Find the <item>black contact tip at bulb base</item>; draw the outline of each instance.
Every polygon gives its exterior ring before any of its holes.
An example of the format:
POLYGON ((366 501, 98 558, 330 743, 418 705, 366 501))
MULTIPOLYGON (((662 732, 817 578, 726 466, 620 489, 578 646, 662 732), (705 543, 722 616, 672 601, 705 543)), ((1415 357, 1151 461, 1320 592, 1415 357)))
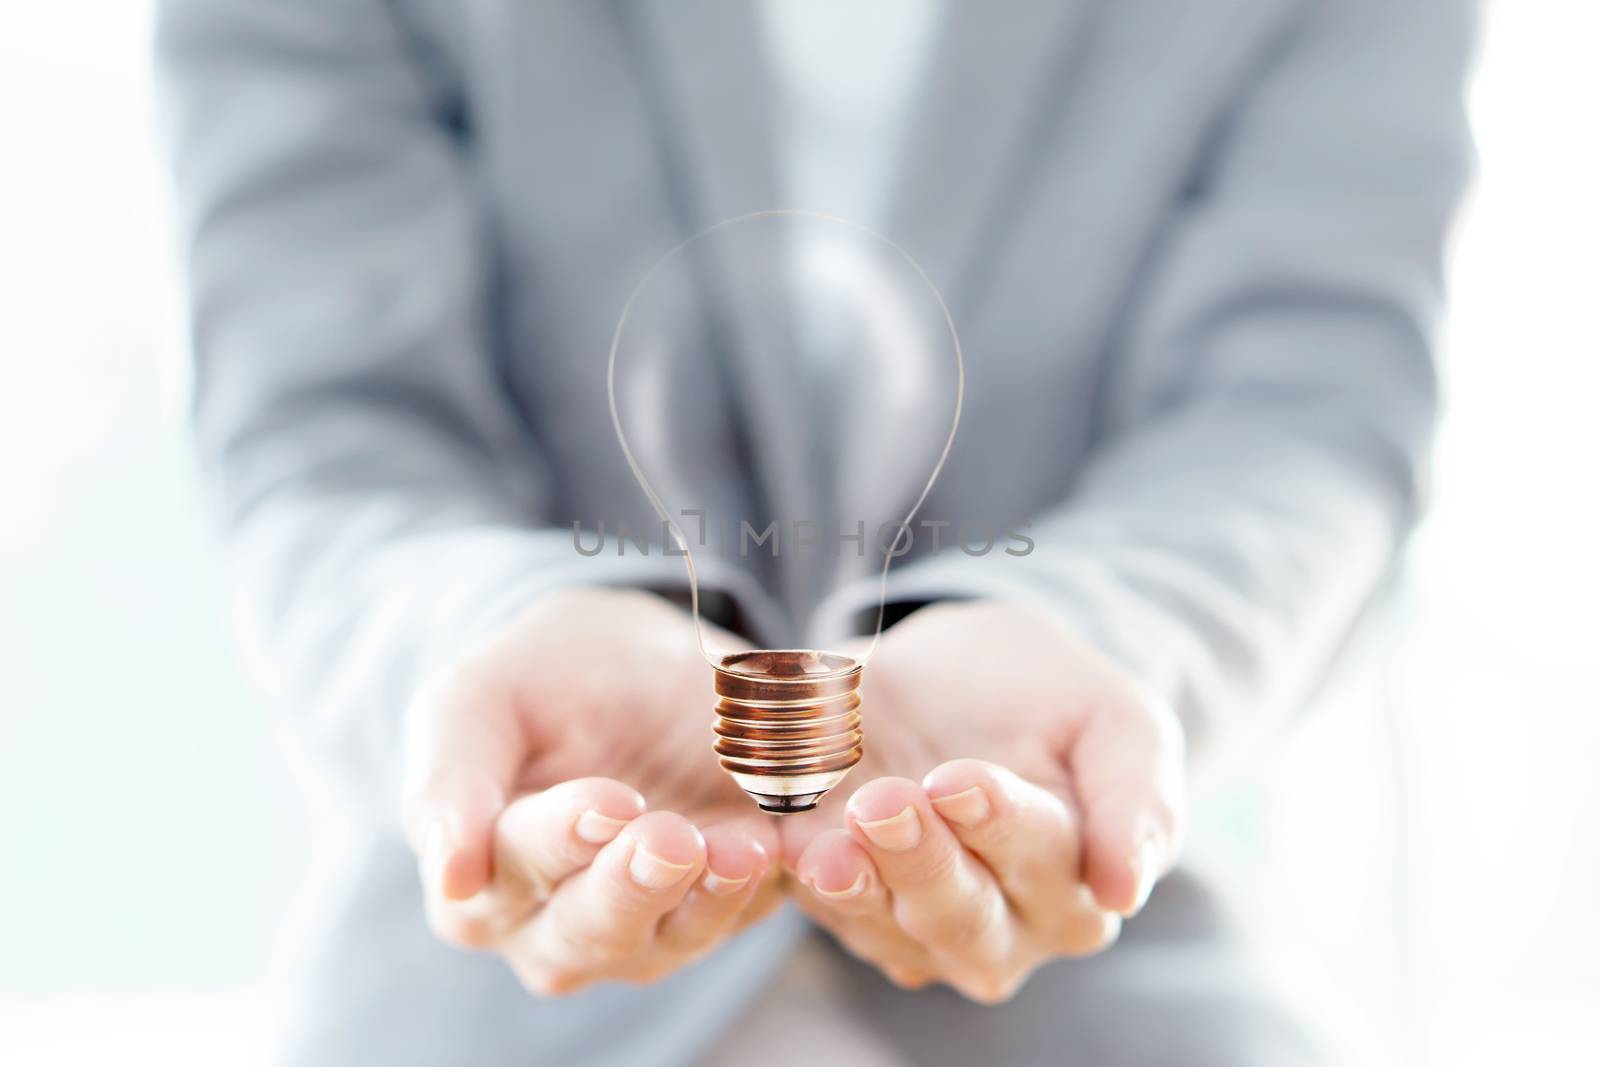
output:
POLYGON ((817 792, 784 796, 780 795, 752 793, 750 794, 761 810, 778 815, 794 814, 814 810, 825 792, 817 792))

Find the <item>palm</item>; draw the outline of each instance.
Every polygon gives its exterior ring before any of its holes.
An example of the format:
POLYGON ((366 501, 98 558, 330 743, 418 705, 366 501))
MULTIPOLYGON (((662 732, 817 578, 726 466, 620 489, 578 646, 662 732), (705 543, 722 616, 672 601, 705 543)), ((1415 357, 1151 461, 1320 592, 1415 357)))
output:
MULTIPOLYGON (((609 603, 582 604, 567 614, 553 648, 548 631, 529 633, 529 649, 538 648, 537 659, 527 659, 529 678, 515 706, 518 732, 528 740, 529 754, 518 782, 521 789, 533 791, 581 777, 613 778, 641 790, 652 808, 679 812, 697 823, 748 806, 741 791, 719 769, 711 746, 712 672, 697 652, 691 620, 672 606, 644 594, 615 594, 630 599, 626 612, 609 603)), ((719 634, 718 639, 733 644, 731 635, 719 634)))
POLYGON ((863 675, 864 759, 813 813, 783 821, 786 854, 796 856, 819 831, 842 825, 843 806, 855 789, 878 778, 890 776, 918 780, 943 762, 960 758, 977 758, 1005 766, 1024 778, 1064 796, 1069 788, 1063 757, 1078 717, 1069 694, 1063 693, 1051 668, 1060 655, 1060 636, 1017 623, 1017 613, 980 604, 925 608, 883 636, 863 675))

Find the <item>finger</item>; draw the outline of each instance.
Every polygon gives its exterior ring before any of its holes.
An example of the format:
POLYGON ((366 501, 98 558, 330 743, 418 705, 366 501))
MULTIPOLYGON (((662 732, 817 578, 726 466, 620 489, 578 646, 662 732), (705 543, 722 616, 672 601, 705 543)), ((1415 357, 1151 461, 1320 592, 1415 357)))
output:
POLYGON ((1064 799, 1022 779, 1009 770, 981 760, 963 759, 944 763, 926 776, 923 785, 931 804, 962 845, 985 864, 996 877, 1004 892, 1026 915, 1047 910, 1077 886, 1080 862, 1077 820, 1064 799))
POLYGON ((645 800, 637 791, 617 781, 601 778, 587 778, 568 781, 516 800, 507 807, 496 823, 495 861, 497 882, 508 892, 525 896, 536 903, 543 903, 562 880, 589 866, 602 847, 617 837, 626 826, 645 811, 645 800))
POLYGON ((1005 901, 992 876, 965 851, 941 818, 936 815, 920 785, 902 778, 880 778, 860 788, 847 803, 847 823, 855 839, 865 848, 893 898, 894 918, 907 933, 940 953, 968 962, 986 962, 1007 957, 1011 952, 1014 927, 1005 901))
POLYGON ((836 794, 825 798, 819 807, 810 811, 783 816, 779 821, 778 828, 781 845, 781 860, 785 870, 798 873, 800 859, 819 836, 828 831, 839 827, 842 822, 842 802, 835 799, 836 794))
POLYGON ((431 929, 444 940, 464 948, 484 948, 496 943, 541 905, 560 881, 588 865, 603 844, 612 839, 645 807, 641 795, 616 781, 595 778, 570 781, 512 802, 495 822, 494 878, 491 884, 465 900, 452 899, 436 891, 424 892, 424 906, 431 929))
POLYGON ((871 856, 845 829, 836 828, 817 835, 796 863, 796 879, 800 886, 824 904, 828 910, 840 916, 856 918, 880 918, 887 924, 893 923, 888 911, 888 896, 880 878, 876 878, 871 856))
POLYGON ((799 908, 832 933, 849 952, 877 968, 898 985, 914 988, 927 983, 934 971, 927 949, 898 926, 891 911, 889 897, 867 851, 844 829, 838 828, 818 834, 797 861, 794 898, 799 908))
POLYGON ((405 766, 402 811, 406 837, 418 855, 424 887, 451 900, 464 900, 484 888, 492 875, 492 829, 527 749, 509 691, 499 673, 482 666, 465 667, 425 684, 406 712, 405 766))
POLYGON ((1065 798, 1023 779, 1006 768, 980 760, 962 759, 944 763, 926 776, 923 785, 933 807, 963 846, 992 872, 1013 908, 1054 950, 1076 954, 1098 951, 1114 939, 1120 927, 1116 915, 1105 913, 1080 880, 1079 826, 1074 810, 1065 798))
POLYGON ((1084 846, 1085 880, 1104 907, 1130 916, 1142 908, 1156 882, 1174 863, 1180 839, 1184 760, 1183 732, 1172 710, 1156 697, 1141 694, 1136 698, 1108 701, 1095 709, 1067 755, 1085 817, 1084 846))
POLYGON ((1102 906, 1129 917, 1143 909, 1157 881, 1170 870, 1176 859, 1177 834, 1175 810, 1154 795, 1144 783, 1132 782, 1099 795, 1089 813, 1086 831, 1085 880, 1102 906))
POLYGON ((683 902, 662 920, 656 936, 661 947, 688 957, 705 951, 736 926, 747 905, 753 900, 770 868, 777 834, 770 826, 754 827, 742 821, 714 825, 703 830, 706 847, 705 872, 683 902))
POLYGON ((550 899, 516 935, 508 955, 534 963, 534 971, 523 978, 537 989, 548 986, 548 991, 564 991, 577 981, 597 976, 649 946, 661 917, 680 904, 704 868, 706 843, 698 830, 679 815, 657 811, 639 816, 613 841, 602 848, 588 867, 560 883, 550 899))

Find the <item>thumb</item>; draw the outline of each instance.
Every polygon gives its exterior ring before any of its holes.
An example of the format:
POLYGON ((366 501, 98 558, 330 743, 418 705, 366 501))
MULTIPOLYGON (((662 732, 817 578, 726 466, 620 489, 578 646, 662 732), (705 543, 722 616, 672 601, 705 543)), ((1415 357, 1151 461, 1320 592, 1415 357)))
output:
POLYGON ((406 713, 403 821, 407 839, 418 856, 425 892, 442 894, 448 900, 466 900, 484 888, 492 878, 493 828, 527 754, 509 682, 493 673, 466 674, 460 670, 444 680, 425 685, 406 713))
POLYGON ((1156 881, 1175 864, 1181 832, 1184 767, 1184 736, 1174 712, 1158 698, 1141 693, 1113 697, 1095 710, 1070 750, 1069 763, 1084 816, 1084 879, 1101 906, 1129 917, 1142 908, 1156 881))

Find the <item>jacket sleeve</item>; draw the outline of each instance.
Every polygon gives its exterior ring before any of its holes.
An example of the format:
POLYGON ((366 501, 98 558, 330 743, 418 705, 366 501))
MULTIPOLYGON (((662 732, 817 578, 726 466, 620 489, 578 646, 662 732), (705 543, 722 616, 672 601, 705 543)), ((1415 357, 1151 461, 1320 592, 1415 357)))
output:
POLYGON ((581 577, 594 582, 612 561, 579 562, 568 532, 541 526, 541 467, 500 388, 486 325, 490 251, 465 169, 462 128, 442 90, 383 0, 162 0, 156 47, 191 294, 195 433, 218 511, 251 657, 303 740, 345 770, 345 781, 385 806, 396 775, 399 716, 420 676, 540 591, 581 577))
POLYGON ((1377 587, 1419 509, 1438 398, 1432 331, 1441 304, 1443 243, 1472 162, 1462 103, 1476 12, 1469 0, 1312 0, 1269 64, 1241 91, 1143 278, 1108 381, 1105 439, 1068 499, 1032 524, 1035 550, 1026 557, 938 558, 906 567, 890 586, 893 600, 1006 594, 1044 601, 1067 613, 1105 649, 1175 703, 1194 743, 1208 744, 1221 728, 1304 697, 1377 587))

